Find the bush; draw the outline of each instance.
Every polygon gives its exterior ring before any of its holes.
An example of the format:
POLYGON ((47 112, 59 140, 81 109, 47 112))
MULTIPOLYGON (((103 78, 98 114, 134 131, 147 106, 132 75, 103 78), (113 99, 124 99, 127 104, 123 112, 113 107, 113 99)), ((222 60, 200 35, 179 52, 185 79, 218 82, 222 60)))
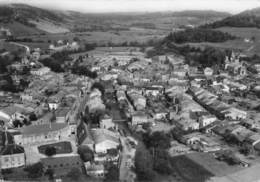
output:
POLYGON ((54 147, 47 147, 45 150, 45 154, 50 157, 56 154, 56 148, 54 147))
POLYGON ((96 89, 98 89, 102 94, 103 96, 105 92, 105 90, 104 86, 100 83, 98 82, 96 82, 92 85, 91 90, 96 89))
POLYGON ((108 171, 105 176, 105 181, 118 181, 119 177, 119 170, 117 166, 115 165, 111 165, 108 167, 108 171))
POLYGON ((28 173, 28 177, 31 178, 38 178, 42 176, 43 174, 43 164, 40 162, 37 163, 29 166, 28 166, 23 170, 26 171, 28 173))
POLYGON ((71 171, 70 170, 67 174, 67 177, 71 178, 72 180, 77 181, 80 177, 81 173, 79 169, 77 168, 72 168, 71 171))
POLYGON ((143 135, 143 140, 145 144, 147 147, 148 148, 152 148, 150 147, 157 148, 166 149, 170 147, 170 143, 172 138, 171 137, 170 135, 163 132, 155 132, 151 134, 147 134, 147 133, 143 135))
POLYGON ((154 162, 153 169, 159 173, 162 174, 168 175, 172 173, 172 167, 170 161, 170 157, 167 151, 165 150, 159 149, 157 149, 153 151, 154 155, 154 162))
POLYGON ((89 147, 85 146, 80 146, 78 149, 78 153, 83 161, 86 162, 95 160, 94 159, 94 154, 93 152, 89 147))
POLYGON ((155 174, 152 168, 153 166, 153 161, 152 157, 149 152, 145 149, 141 150, 137 150, 135 157, 135 162, 136 172, 138 179, 138 180, 143 181, 150 181, 154 178, 155 174))

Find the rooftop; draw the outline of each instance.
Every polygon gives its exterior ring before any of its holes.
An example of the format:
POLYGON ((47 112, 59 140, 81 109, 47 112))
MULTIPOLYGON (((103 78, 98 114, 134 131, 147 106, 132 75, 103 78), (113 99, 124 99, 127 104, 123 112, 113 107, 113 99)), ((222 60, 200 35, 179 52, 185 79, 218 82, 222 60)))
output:
POLYGON ((28 135, 39 134, 51 132, 57 131, 62 129, 68 126, 66 123, 50 123, 50 124, 34 125, 27 126, 21 129, 21 133, 24 135, 28 135))

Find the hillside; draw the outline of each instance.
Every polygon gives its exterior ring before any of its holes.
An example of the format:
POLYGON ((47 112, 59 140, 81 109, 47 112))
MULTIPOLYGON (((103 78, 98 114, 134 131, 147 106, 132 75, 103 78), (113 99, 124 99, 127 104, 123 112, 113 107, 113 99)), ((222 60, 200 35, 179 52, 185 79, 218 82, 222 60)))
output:
POLYGON ((176 17, 195 17, 204 19, 207 18, 207 19, 210 18, 225 18, 229 16, 230 16, 232 15, 226 12, 221 12, 210 10, 203 10, 205 11, 199 10, 185 10, 187 11, 183 11, 173 12, 172 15, 176 17))
POLYGON ((166 31, 170 31, 174 28, 179 28, 188 25, 197 26, 205 23, 206 22, 213 22, 226 17, 230 15, 227 13, 211 11, 196 11, 166 12, 140 13, 84 13, 72 11, 63 11, 47 10, 23 4, 8 4, 6 5, 0 5, 0 26, 11 29, 10 30, 15 36, 34 35, 46 33, 54 33, 79 32, 87 32, 100 31, 104 32, 111 31, 126 31, 140 29, 149 29, 166 31), (22 26, 21 32, 17 31, 22 26))
POLYGON ((260 8, 256 8, 254 9, 245 11, 236 15, 232 16, 230 16, 221 20, 202 26, 204 27, 212 28, 229 27, 253 27, 260 28, 260 8))
POLYGON ((29 20, 36 20, 43 19, 55 22, 62 22, 63 20, 63 18, 57 14, 51 11, 35 7, 23 4, 10 4, 6 5, 1 5, 0 8, 0 20, 1 22, 10 21, 17 21, 22 23, 26 25, 31 25, 29 22, 29 20))
MULTIPOLYGON (((55 29, 59 30, 59 28, 63 26, 66 23, 62 16, 55 12, 23 4, 9 4, 5 5, 0 5, 0 26, 6 28, 8 28, 14 36, 34 35, 46 33, 52 33, 52 30, 55 29)), ((69 30, 64 31, 63 29, 59 32, 65 32, 69 30)))

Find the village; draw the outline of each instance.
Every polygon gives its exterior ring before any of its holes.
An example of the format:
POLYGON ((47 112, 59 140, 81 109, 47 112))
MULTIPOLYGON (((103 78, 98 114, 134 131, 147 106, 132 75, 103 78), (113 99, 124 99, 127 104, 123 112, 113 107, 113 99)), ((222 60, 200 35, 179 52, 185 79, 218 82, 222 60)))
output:
MULTIPOLYGON (((259 165, 260 135, 259 111, 260 73, 260 64, 249 65, 244 61, 242 53, 232 52, 232 56, 226 56, 223 68, 219 70, 208 67, 203 69, 186 64, 184 58, 173 54, 156 56, 149 58, 137 48, 130 48, 126 50, 117 50, 109 47, 107 51, 92 51, 81 53, 70 54, 71 60, 64 63, 64 65, 76 65, 83 68, 88 68, 88 72, 95 73, 94 76, 87 76, 74 71, 56 72, 39 60, 47 57, 56 52, 71 50, 77 50, 79 46, 77 42, 65 43, 61 40, 55 45, 50 45, 49 55, 39 49, 27 49, 23 58, 8 66, 8 70, 12 72, 12 82, 18 86, 22 85, 21 80, 25 80, 29 83, 23 91, 14 93, 4 91, 0 92, 1 149, 0 162, 2 179, 8 180, 51 179, 59 181, 66 176, 76 181, 80 176, 87 176, 92 179, 113 181, 135 181, 141 171, 145 175, 140 166, 143 161, 139 157, 139 147, 158 149, 163 147, 170 157, 176 157, 184 155, 206 153, 223 165, 222 178, 229 173, 228 167, 234 172, 259 165), (152 142, 147 142, 145 136, 152 142), (20 74, 26 70, 27 74, 20 74), (167 141, 162 140, 166 137, 167 141)), ((159 164, 153 169, 158 169, 165 164, 159 164)), ((154 163, 163 159, 154 157, 154 163)), ((176 180, 183 181, 177 174, 176 180)), ((256 179, 260 175, 255 173, 256 179)))

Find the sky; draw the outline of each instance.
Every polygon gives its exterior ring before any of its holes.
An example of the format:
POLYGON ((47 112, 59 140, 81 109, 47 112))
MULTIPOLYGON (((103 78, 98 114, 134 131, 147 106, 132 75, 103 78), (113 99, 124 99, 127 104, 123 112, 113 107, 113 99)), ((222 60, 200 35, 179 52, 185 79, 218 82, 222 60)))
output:
POLYGON ((245 10, 260 7, 260 0, 0 0, 0 3, 24 3, 44 8, 47 8, 63 10, 71 10, 85 12, 144 12, 167 11, 171 11, 194 10, 210 10, 223 11, 231 13, 238 13, 245 10))

